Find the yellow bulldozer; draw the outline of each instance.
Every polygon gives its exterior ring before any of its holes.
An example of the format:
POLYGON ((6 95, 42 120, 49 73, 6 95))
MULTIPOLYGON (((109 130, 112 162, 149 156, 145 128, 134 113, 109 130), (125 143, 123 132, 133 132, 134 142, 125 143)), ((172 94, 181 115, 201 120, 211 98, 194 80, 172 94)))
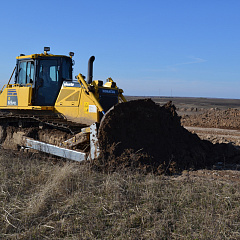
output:
POLYGON ((2 148, 9 149, 37 150, 60 157, 77 161, 91 160, 94 168, 106 171, 112 171, 129 167, 134 170, 139 169, 145 172, 172 172, 184 169, 195 164, 195 166, 205 165, 208 157, 205 149, 212 149, 209 144, 202 143, 198 137, 190 133, 181 125, 180 118, 177 114, 175 106, 170 102, 160 107, 150 99, 140 99, 132 101, 126 101, 122 91, 110 77, 104 82, 100 80, 93 80, 93 68, 94 56, 89 58, 87 80, 82 74, 78 74, 74 80, 72 75, 74 62, 73 58, 74 53, 70 52, 68 56, 49 54, 50 48, 45 47, 43 54, 21 55, 17 57, 16 66, 8 82, 0 92, 0 143, 2 148))
POLYGON ((118 88, 115 82, 109 77, 105 83, 100 80, 93 81, 93 64, 95 57, 90 57, 88 64, 88 75, 86 80, 82 74, 78 74, 74 81, 72 73, 74 61, 73 59, 74 53, 70 51, 69 56, 61 55, 54 55, 49 53, 50 47, 44 47, 44 53, 38 54, 26 55, 22 54, 16 58, 16 66, 7 84, 4 85, 0 93, 0 113, 1 135, 1 142, 7 139, 6 134, 7 128, 11 127, 12 134, 9 138, 21 148, 31 148, 58 156, 79 161, 97 157, 99 153, 98 142, 98 130, 104 115, 115 105, 122 102, 126 102, 122 89, 118 88), (44 130, 51 129, 68 133, 68 139, 57 138, 59 140, 49 141, 54 133, 50 131, 48 136, 42 139, 39 136, 34 139, 31 134, 27 134, 25 130, 33 127, 44 130), (15 74, 14 83, 10 83, 14 74, 15 74))

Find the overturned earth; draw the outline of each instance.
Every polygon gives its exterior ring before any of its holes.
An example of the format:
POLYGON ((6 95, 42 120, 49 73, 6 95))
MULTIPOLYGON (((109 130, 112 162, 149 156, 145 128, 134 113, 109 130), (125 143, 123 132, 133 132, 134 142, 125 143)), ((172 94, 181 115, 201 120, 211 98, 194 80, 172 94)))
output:
POLYGON ((239 159, 239 150, 230 144, 213 144, 209 141, 201 140, 196 134, 192 134, 181 125, 180 119, 172 102, 169 102, 163 106, 159 106, 149 99, 142 99, 119 104, 113 107, 105 116, 99 128, 99 145, 101 152, 101 156, 93 162, 93 166, 100 170, 109 171, 113 171, 126 168, 143 172, 166 173, 173 173, 181 171, 185 169, 196 169, 210 167, 217 162, 234 163, 239 159))

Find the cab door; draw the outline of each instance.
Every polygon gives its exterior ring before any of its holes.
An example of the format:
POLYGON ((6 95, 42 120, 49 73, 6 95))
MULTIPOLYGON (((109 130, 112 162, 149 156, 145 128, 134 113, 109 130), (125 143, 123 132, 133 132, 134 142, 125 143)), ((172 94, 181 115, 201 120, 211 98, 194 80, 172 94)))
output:
POLYGON ((56 58, 52 60, 49 56, 47 59, 43 59, 38 61, 37 68, 37 75, 35 83, 35 98, 34 105, 41 106, 54 106, 57 97, 61 87, 62 83, 62 79, 60 69, 61 60, 56 58))

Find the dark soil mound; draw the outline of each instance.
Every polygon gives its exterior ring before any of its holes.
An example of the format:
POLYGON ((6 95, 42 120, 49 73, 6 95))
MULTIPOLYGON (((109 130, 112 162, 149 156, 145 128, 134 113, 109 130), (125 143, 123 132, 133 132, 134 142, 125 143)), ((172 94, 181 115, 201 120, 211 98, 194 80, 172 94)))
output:
MULTIPOLYGON (((117 169, 123 169, 128 168, 148 172, 157 172, 161 173, 166 172, 170 173, 185 169, 194 168, 201 168, 212 165, 216 160, 219 161, 219 156, 214 155, 214 148, 213 144, 207 141, 203 141, 195 134, 188 132, 185 128, 181 126, 180 119, 175 110, 175 106, 170 102, 161 107, 157 105, 150 99, 144 99, 118 104, 105 115, 99 130, 99 146, 101 150, 101 155, 99 159, 93 163, 95 166, 106 171, 113 171, 117 169)), ((226 153, 224 149, 223 155, 226 153)))

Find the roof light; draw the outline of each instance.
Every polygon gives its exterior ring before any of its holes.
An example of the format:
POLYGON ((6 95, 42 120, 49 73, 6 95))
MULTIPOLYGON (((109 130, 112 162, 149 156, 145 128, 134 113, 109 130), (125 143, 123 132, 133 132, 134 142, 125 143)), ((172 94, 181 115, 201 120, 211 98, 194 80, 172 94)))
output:
POLYGON ((44 54, 47 55, 47 52, 50 51, 50 47, 44 47, 44 54))
POLYGON ((74 52, 69 52, 69 56, 72 56, 70 57, 74 56, 74 52))

